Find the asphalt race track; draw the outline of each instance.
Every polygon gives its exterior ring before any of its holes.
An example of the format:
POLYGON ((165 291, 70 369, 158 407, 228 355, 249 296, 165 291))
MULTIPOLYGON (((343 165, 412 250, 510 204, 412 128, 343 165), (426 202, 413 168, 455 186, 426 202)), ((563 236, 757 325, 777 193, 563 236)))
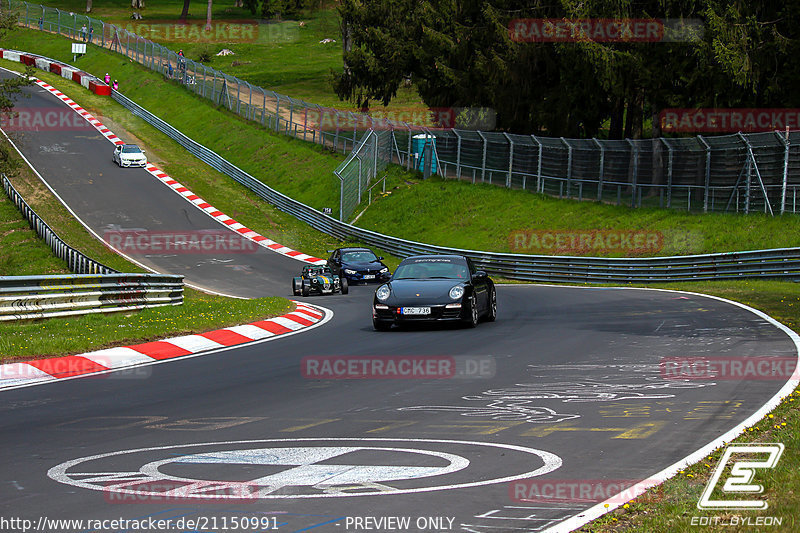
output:
MULTIPOLYGON (((797 358, 797 347, 786 333, 748 310, 711 298, 674 292, 517 285, 498 287, 498 320, 473 329, 423 328, 374 333, 370 318, 371 287, 353 287, 350 294, 306 299, 334 311, 333 320, 307 333, 133 370, 6 391, 0 396, 0 447, 4 452, 0 492, 1 516, 29 519, 146 519, 200 520, 173 531, 351 531, 430 531, 517 532, 546 530, 613 494, 545 497, 547 485, 569 487, 609 479, 622 487, 644 480, 709 443, 751 416, 785 384, 785 379, 668 380, 658 364, 669 357, 797 358), (308 373, 328 356, 455 363, 457 371, 420 379, 324 379, 308 373)), ((99 234, 112 227, 176 230, 220 229, 219 225, 141 169, 118 169, 111 161, 111 143, 88 130, 16 134, 14 142, 74 212, 99 234)), ((190 255, 136 257, 154 268, 183 275, 193 284, 240 296, 289 295, 290 280, 302 263, 268 251, 226 257, 231 263, 204 261, 190 255)), ((131 525, 84 523, 74 528, 50 526, 46 531, 136 531, 131 525)), ((19 107, 63 105, 37 86, 19 107)))

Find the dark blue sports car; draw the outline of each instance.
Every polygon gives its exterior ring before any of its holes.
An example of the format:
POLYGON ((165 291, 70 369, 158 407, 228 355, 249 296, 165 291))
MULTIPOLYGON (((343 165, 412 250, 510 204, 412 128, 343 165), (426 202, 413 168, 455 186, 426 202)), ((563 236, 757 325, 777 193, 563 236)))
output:
POLYGON ((351 284, 355 283, 386 282, 391 276, 388 267, 380 261, 384 258, 377 256, 368 248, 347 247, 334 250, 327 262, 328 265, 334 273, 338 273, 340 277, 346 278, 351 284))
POLYGON ((490 321, 495 321, 497 310, 495 285, 484 271, 477 270, 467 257, 455 255, 426 255, 409 257, 402 261, 389 282, 378 287, 375 293, 372 312, 374 329, 387 330, 394 324, 447 321, 460 322, 469 327, 476 327, 481 318, 490 321))

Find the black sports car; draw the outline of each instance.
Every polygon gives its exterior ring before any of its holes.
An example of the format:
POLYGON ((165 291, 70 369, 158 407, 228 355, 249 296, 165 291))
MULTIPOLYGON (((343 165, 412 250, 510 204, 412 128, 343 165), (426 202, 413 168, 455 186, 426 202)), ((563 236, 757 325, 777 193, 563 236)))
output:
POLYGON ((484 271, 477 270, 468 258, 456 255, 427 255, 410 257, 401 262, 390 281, 377 289, 373 300, 373 325, 376 330, 387 330, 394 324, 428 321, 459 321, 470 327, 476 327, 481 318, 491 321, 496 320, 496 293, 494 283, 484 271))
POLYGON ((384 282, 390 280, 391 274, 387 266, 381 262, 383 258, 379 257, 367 248, 348 247, 334 250, 327 262, 334 273, 338 273, 340 277, 345 278, 352 283, 384 282))

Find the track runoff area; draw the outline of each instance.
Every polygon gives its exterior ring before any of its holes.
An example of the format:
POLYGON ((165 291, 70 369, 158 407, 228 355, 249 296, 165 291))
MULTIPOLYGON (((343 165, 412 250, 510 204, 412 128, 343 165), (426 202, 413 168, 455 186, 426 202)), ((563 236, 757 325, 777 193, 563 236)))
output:
MULTIPOLYGON (((8 457, 1 486, 1 530, 78 531, 368 531, 536 531, 570 529, 614 506, 729 439, 790 389, 798 354, 797 336, 757 311, 716 298, 670 291, 513 285, 498 287, 498 320, 473 329, 425 328, 373 332, 370 311, 373 287, 353 286, 349 294, 301 299, 330 309, 334 317, 307 333, 215 351, 206 356, 3 392, 0 442, 8 457)), ((156 230, 219 229, 221 225, 144 169, 119 169, 111 161, 112 144, 98 131, 24 131, 11 136, 19 150, 74 214, 99 236, 109 228, 156 230)), ((250 254, 229 254, 222 263, 209 256, 142 254, 141 262, 153 268, 184 273, 188 282, 238 296, 290 295, 290 280, 302 267, 296 259, 266 250, 250 254)), ((17 106, 28 111, 65 105, 38 85, 17 106)))

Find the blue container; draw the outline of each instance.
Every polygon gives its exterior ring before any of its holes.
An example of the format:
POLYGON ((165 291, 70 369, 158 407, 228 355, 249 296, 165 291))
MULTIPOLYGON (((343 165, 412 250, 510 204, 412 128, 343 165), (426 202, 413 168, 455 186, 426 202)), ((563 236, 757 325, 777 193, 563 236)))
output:
POLYGON ((412 137, 412 152, 415 154, 416 160, 415 168, 420 171, 424 172, 426 147, 426 143, 430 145, 431 161, 431 165, 430 170, 432 174, 437 172, 436 159, 434 154, 436 146, 436 136, 425 134, 419 134, 412 137))

